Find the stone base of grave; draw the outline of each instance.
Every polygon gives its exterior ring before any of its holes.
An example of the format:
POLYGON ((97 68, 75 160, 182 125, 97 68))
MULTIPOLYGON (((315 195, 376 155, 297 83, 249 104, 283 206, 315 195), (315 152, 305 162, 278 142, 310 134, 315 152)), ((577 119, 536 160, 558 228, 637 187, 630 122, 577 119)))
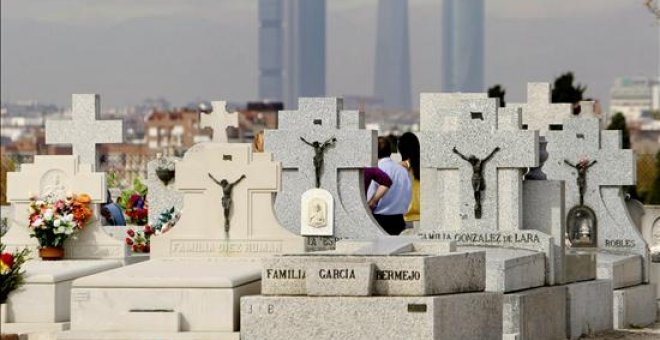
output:
POLYGON ((160 340, 164 339, 171 340, 239 340, 241 335, 237 332, 182 332, 178 333, 138 331, 132 332, 107 332, 103 333, 92 331, 69 331, 60 333, 57 337, 58 340, 137 340, 160 340))
POLYGON ((614 290, 613 303, 613 320, 615 329, 632 328, 643 327, 649 325, 657 320, 656 298, 656 288, 654 284, 646 284, 614 290))
POLYGON ((503 339, 510 339, 525 340, 528 339, 540 340, 547 339, 564 339, 566 336, 566 286, 553 286, 532 289, 520 292, 504 294, 503 303, 503 339))
POLYGON ((565 286, 567 290, 567 305, 566 324, 567 328, 566 337, 570 339, 576 339, 583 335, 589 335, 598 332, 609 330, 613 328, 612 313, 612 283, 608 280, 594 280, 569 284, 565 286))
POLYGON ((502 294, 483 292, 460 294, 418 297, 293 297, 271 296, 250 296, 241 298, 241 339, 423 339, 500 339, 502 324, 502 294))
MULTIPOLYGON (((75 281, 72 290, 71 335, 65 335, 70 337, 85 333, 139 332, 144 331, 156 333, 169 332, 165 338, 172 338, 180 333, 195 332, 207 332, 230 333, 238 331, 239 321, 239 300, 242 295, 259 294, 261 267, 259 261, 223 261, 219 259, 158 259, 86 277, 75 281)), ((98 338, 107 338, 108 334, 100 334, 98 338)))
POLYGON ((20 340, 55 340, 60 332, 68 330, 70 326, 70 322, 61 322, 59 323, 3 323, 0 328, 3 334, 18 334, 20 340))
POLYGON ((656 298, 657 308, 659 319, 660 317, 660 263, 652 263, 654 262, 650 263, 650 283, 654 284, 656 287, 656 298))
POLYGON ((632 254, 618 254, 599 252, 597 255, 597 278, 600 279, 612 280, 614 290, 615 289, 638 285, 643 282, 643 273, 642 258, 640 255, 632 254))
POLYGON ((564 281, 566 284, 576 282, 592 280, 596 279, 597 266, 596 255, 594 252, 578 251, 568 251, 565 256, 565 274, 564 281))
POLYGON ((486 291, 503 292, 510 292, 543 286, 545 282, 545 253, 526 250, 495 248, 458 247, 458 251, 469 250, 486 250, 486 291))
POLYGON ((121 261, 96 261, 67 260, 54 262, 30 261, 25 264, 25 284, 20 288, 10 294, 6 307, 7 314, 6 319, 7 324, 15 323, 28 324, 26 323, 44 324, 68 322, 70 316, 71 288, 73 280, 90 275, 120 267, 121 261))

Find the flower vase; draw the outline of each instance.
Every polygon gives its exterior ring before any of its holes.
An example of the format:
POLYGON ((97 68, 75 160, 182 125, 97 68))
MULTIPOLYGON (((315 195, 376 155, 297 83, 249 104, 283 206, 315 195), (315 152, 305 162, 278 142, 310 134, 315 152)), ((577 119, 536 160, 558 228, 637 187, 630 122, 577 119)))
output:
POLYGON ((39 255, 43 261, 52 261, 61 260, 64 256, 64 249, 61 247, 43 247, 39 249, 39 255))
POLYGON ((174 170, 164 169, 157 169, 156 172, 157 177, 167 186, 170 181, 175 177, 175 172, 174 170))

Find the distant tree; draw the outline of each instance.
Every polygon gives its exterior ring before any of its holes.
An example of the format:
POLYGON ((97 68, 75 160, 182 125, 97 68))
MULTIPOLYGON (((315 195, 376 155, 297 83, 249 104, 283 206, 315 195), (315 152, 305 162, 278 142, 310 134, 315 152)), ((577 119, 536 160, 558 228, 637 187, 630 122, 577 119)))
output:
POLYGON ((551 99, 553 103, 573 103, 574 113, 578 113, 579 108, 578 104, 583 99, 583 95, 587 87, 580 84, 574 84, 574 76, 572 72, 566 72, 555 79, 553 88, 552 89, 551 99))
POLYGON ((631 145, 630 140, 630 135, 629 130, 627 126, 625 116, 621 112, 617 112, 612 118, 610 123, 607 128, 609 130, 622 130, 622 145, 624 149, 630 149, 631 145))
POLYGON ((506 91, 505 90, 501 85, 497 84, 488 89, 488 97, 491 98, 498 98, 499 100, 499 106, 501 107, 505 107, 505 95, 506 91))
POLYGON ((655 178, 649 193, 646 199, 646 204, 660 204, 660 151, 658 151, 655 156, 655 178))

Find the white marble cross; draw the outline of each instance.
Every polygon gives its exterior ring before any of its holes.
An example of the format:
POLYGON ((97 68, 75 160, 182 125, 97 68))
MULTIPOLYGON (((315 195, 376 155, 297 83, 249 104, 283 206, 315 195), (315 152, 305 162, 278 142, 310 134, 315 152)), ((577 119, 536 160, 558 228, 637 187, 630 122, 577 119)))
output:
POLYGON ((467 228, 479 228, 487 230, 521 230, 522 170, 538 165, 538 132, 520 130, 520 114, 518 109, 502 109, 498 112, 496 99, 480 98, 477 94, 422 94, 422 131, 418 132, 420 143, 422 175, 426 182, 422 189, 422 219, 420 231, 425 232, 441 229, 452 230, 467 228), (481 219, 475 216, 474 168, 471 164, 453 151, 454 148, 466 157, 474 156, 482 161, 497 148, 491 158, 482 164, 482 176, 485 187, 480 191, 482 210, 481 219))
POLYGON ((81 163, 90 164, 95 169, 98 165, 96 149, 97 144, 112 143, 123 143, 123 120, 99 120, 100 110, 100 99, 98 94, 72 94, 72 120, 46 120, 46 144, 72 144, 72 154, 79 156, 81 163))
POLYGON ((551 91, 549 83, 528 83, 527 88, 527 103, 510 103, 505 106, 508 108, 522 108, 522 124, 526 125, 528 130, 538 130, 543 137, 549 129, 551 125, 561 125, 564 119, 573 116, 573 111, 571 103, 551 103, 551 91))
POLYGON ((229 126, 237 128, 239 127, 239 121, 238 112, 234 112, 230 113, 226 111, 226 101, 212 101, 212 111, 209 113, 200 113, 200 128, 210 127, 213 131, 212 141, 216 143, 228 143, 227 133, 226 131, 229 126))

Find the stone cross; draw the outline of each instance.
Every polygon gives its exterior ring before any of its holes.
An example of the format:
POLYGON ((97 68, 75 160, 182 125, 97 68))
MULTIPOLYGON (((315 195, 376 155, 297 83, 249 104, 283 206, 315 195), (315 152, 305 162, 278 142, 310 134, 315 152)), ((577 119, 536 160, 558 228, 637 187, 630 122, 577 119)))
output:
POLYGON ((478 228, 490 230, 521 230, 522 211, 522 169, 538 165, 538 132, 520 130, 520 114, 518 109, 505 109, 498 112, 496 100, 485 98, 479 94, 421 94, 421 130, 419 134, 421 157, 421 167, 426 170, 422 175, 428 183, 422 186, 422 206, 421 233, 440 229, 449 230, 468 228, 478 228), (454 147, 465 155, 473 155, 480 159, 484 159, 495 150, 500 148, 483 166, 482 172, 485 188, 481 193, 482 218, 475 218, 474 203, 473 166, 453 152, 454 147))
POLYGON ((226 101, 212 101, 212 112, 208 113, 200 113, 200 128, 205 128, 210 127, 213 131, 212 141, 216 143, 226 143, 228 140, 226 131, 228 127, 239 128, 239 123, 238 112, 229 113, 226 109, 226 101))
MULTIPOLYGON (((270 153, 252 153, 250 144, 201 143, 188 150, 182 161, 176 163, 176 189, 183 194, 183 211, 180 219, 172 230, 152 240, 151 257, 224 256, 229 253, 278 253, 283 251, 283 240, 291 240, 296 236, 281 227, 272 213, 272 195, 279 190, 281 168, 279 162, 274 162, 270 153), (237 183, 233 189, 232 198, 233 202, 230 213, 231 227, 226 233, 224 228, 225 220, 221 202, 224 190, 209 177, 209 173, 217 179, 227 179, 233 182, 244 174, 246 178, 237 183)), ((302 238, 300 244, 302 249, 302 238)))
POLYGON ((527 103, 511 103, 507 104, 507 108, 522 108, 522 124, 526 125, 528 130, 538 130, 541 136, 545 135, 550 129, 550 125, 557 125, 562 124, 563 120, 573 116, 573 111, 571 103, 551 103, 551 91, 549 83, 528 83, 527 88, 527 103))
POLYGON ((334 229, 336 238, 374 238, 385 234, 368 212, 360 170, 365 167, 376 166, 376 132, 364 129, 363 117, 358 111, 342 111, 342 101, 337 98, 299 98, 298 111, 279 111, 279 130, 265 130, 265 149, 274 154, 275 159, 281 161, 283 166, 282 189, 276 196, 275 211, 281 223, 292 232, 300 233, 301 199, 304 192, 315 187, 314 149, 303 143, 301 137, 308 141, 326 141, 334 137, 336 141, 333 146, 325 150, 323 170, 320 181, 321 189, 327 190, 334 198, 334 229))
POLYGON ((584 193, 584 204, 592 209, 596 215, 598 247, 612 250, 637 252, 644 257, 646 245, 630 217, 627 211, 621 190, 622 186, 635 184, 636 174, 635 159, 632 150, 621 149, 622 141, 620 131, 601 130, 599 119, 587 116, 580 116, 564 120, 563 131, 548 131, 547 136, 549 157, 543 169, 549 179, 565 181, 566 193, 566 211, 580 204, 580 189, 577 182, 577 170, 565 164, 565 160, 575 163, 584 158, 590 162, 597 161, 589 169, 586 178, 586 189, 584 193))
POLYGON ((100 97, 96 94, 72 94, 72 120, 46 120, 46 144, 72 144, 72 154, 80 157, 81 163, 91 164, 95 170, 98 166, 98 160, 96 150, 96 145, 106 143, 123 143, 123 120, 99 120, 100 112, 100 97))

